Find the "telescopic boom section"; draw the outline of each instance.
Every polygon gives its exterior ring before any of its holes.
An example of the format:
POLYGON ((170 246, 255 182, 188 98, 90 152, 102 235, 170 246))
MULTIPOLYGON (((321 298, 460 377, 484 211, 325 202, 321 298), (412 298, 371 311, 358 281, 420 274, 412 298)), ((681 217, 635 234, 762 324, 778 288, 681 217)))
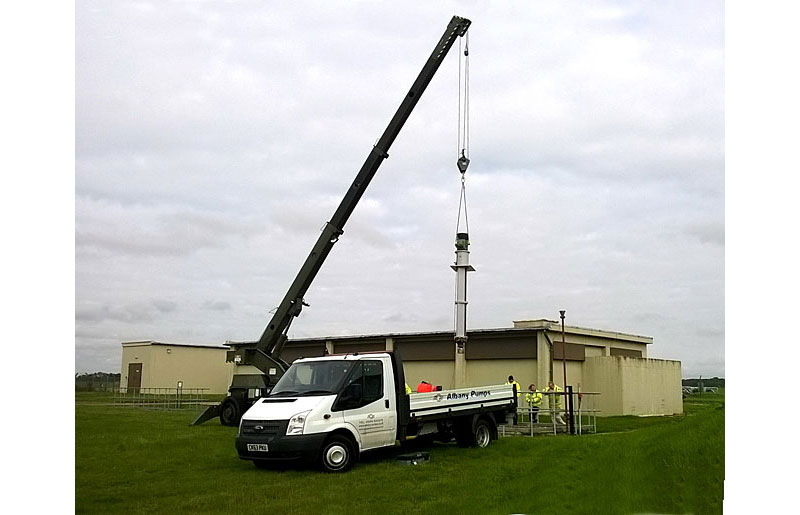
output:
POLYGON ((343 228, 367 187, 382 163, 388 156, 389 149, 449 51, 458 37, 464 36, 471 23, 468 19, 454 16, 382 135, 370 152, 352 184, 329 222, 325 224, 320 236, 263 333, 260 339, 248 353, 248 362, 261 368, 272 363, 286 366, 279 358, 287 339, 286 335, 293 318, 299 315, 304 305, 304 296, 338 238, 343 232, 343 228))

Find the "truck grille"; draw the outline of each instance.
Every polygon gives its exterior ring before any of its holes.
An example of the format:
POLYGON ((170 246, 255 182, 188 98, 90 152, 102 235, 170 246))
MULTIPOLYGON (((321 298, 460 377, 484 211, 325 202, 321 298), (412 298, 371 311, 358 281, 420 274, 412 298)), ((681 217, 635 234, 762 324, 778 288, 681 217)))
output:
POLYGON ((284 434, 289 420, 280 421, 268 420, 270 421, 248 420, 242 420, 242 435, 257 435, 267 437, 273 437, 279 435, 283 430, 284 434))

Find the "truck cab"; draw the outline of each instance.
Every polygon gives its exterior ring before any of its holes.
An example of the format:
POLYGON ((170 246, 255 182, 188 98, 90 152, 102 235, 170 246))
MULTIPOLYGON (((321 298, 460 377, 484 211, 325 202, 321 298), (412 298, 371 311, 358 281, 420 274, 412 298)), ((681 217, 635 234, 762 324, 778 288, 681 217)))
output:
POLYGON ((299 359, 290 367, 273 388, 269 396, 259 400, 243 415, 236 443, 240 458, 253 460, 258 465, 262 460, 281 459, 314 459, 329 439, 335 442, 322 464, 324 468, 333 470, 349 467, 354 455, 367 450, 394 445, 398 438, 398 391, 407 400, 403 383, 397 380, 393 353, 373 353, 299 359))

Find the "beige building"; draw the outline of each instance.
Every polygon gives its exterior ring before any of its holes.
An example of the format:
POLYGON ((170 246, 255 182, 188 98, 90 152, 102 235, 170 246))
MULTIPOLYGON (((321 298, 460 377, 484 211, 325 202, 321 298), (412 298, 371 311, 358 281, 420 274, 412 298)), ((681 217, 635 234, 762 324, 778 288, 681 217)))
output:
POLYGON ((423 379, 446 389, 464 386, 477 386, 504 383, 511 374, 525 391, 530 383, 540 388, 545 387, 551 376, 557 385, 564 386, 564 361, 566 361, 566 380, 576 391, 601 393, 597 396, 585 396, 586 404, 590 403, 604 415, 654 415, 682 413, 681 362, 648 358, 648 346, 654 342, 651 337, 565 325, 563 351, 560 322, 539 319, 515 321, 512 328, 490 329, 468 331, 468 340, 462 353, 458 352, 451 332, 408 333, 300 339, 291 340, 284 349, 283 358, 288 361, 303 357, 320 356, 324 354, 389 350, 399 351, 404 362, 407 383, 413 387, 423 379))
POLYGON ((180 381, 183 389, 202 388, 208 389, 206 393, 222 394, 227 393, 233 366, 225 361, 227 347, 167 343, 152 341, 122 342, 122 355, 120 388, 176 388, 180 381))
MULTIPOLYGON (((584 399, 604 415, 654 415, 682 413, 681 362, 648 358, 648 347, 654 342, 651 337, 572 326, 565 326, 563 351, 560 322, 539 319, 518 321, 510 328, 468 331, 468 340, 462 352, 457 349, 451 332, 398 333, 371 335, 294 339, 288 342, 282 354, 283 359, 290 362, 300 357, 321 356, 325 354, 394 350, 400 353, 404 362, 407 383, 413 387, 423 379, 446 389, 463 386, 477 386, 504 383, 511 374, 524 390, 532 383, 544 388, 551 376, 556 384, 563 386, 565 361, 567 384, 583 392, 596 392, 601 395, 587 395, 584 399)), ((226 393, 235 365, 225 362, 226 348, 148 342, 123 342, 122 387, 140 382, 140 387, 174 387, 180 379, 184 386, 209 388, 211 393, 226 393)))

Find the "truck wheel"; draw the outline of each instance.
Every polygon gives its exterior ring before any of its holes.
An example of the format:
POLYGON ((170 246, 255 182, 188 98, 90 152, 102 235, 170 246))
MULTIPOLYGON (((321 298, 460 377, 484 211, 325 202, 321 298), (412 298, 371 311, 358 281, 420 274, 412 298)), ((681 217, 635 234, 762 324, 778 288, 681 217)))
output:
POLYGON ((486 447, 490 444, 492 437, 492 432, 491 428, 487 422, 483 418, 476 423, 476 426, 474 432, 474 445, 482 448, 486 447))
POLYGON ((456 427, 456 438, 457 444, 461 447, 487 447, 491 441, 493 432, 490 424, 483 417, 475 423, 474 429, 471 429, 468 421, 464 421, 456 427))
POLYGON ((241 411, 239 403, 237 399, 233 397, 226 397, 220 405, 220 421, 222 425, 229 426, 237 426, 241 417, 241 411))
POLYGON ((349 469, 352 464, 354 453, 354 443, 348 438, 338 435, 334 435, 329 438, 323 446, 320 457, 320 463, 323 470, 327 472, 343 472, 349 469))

